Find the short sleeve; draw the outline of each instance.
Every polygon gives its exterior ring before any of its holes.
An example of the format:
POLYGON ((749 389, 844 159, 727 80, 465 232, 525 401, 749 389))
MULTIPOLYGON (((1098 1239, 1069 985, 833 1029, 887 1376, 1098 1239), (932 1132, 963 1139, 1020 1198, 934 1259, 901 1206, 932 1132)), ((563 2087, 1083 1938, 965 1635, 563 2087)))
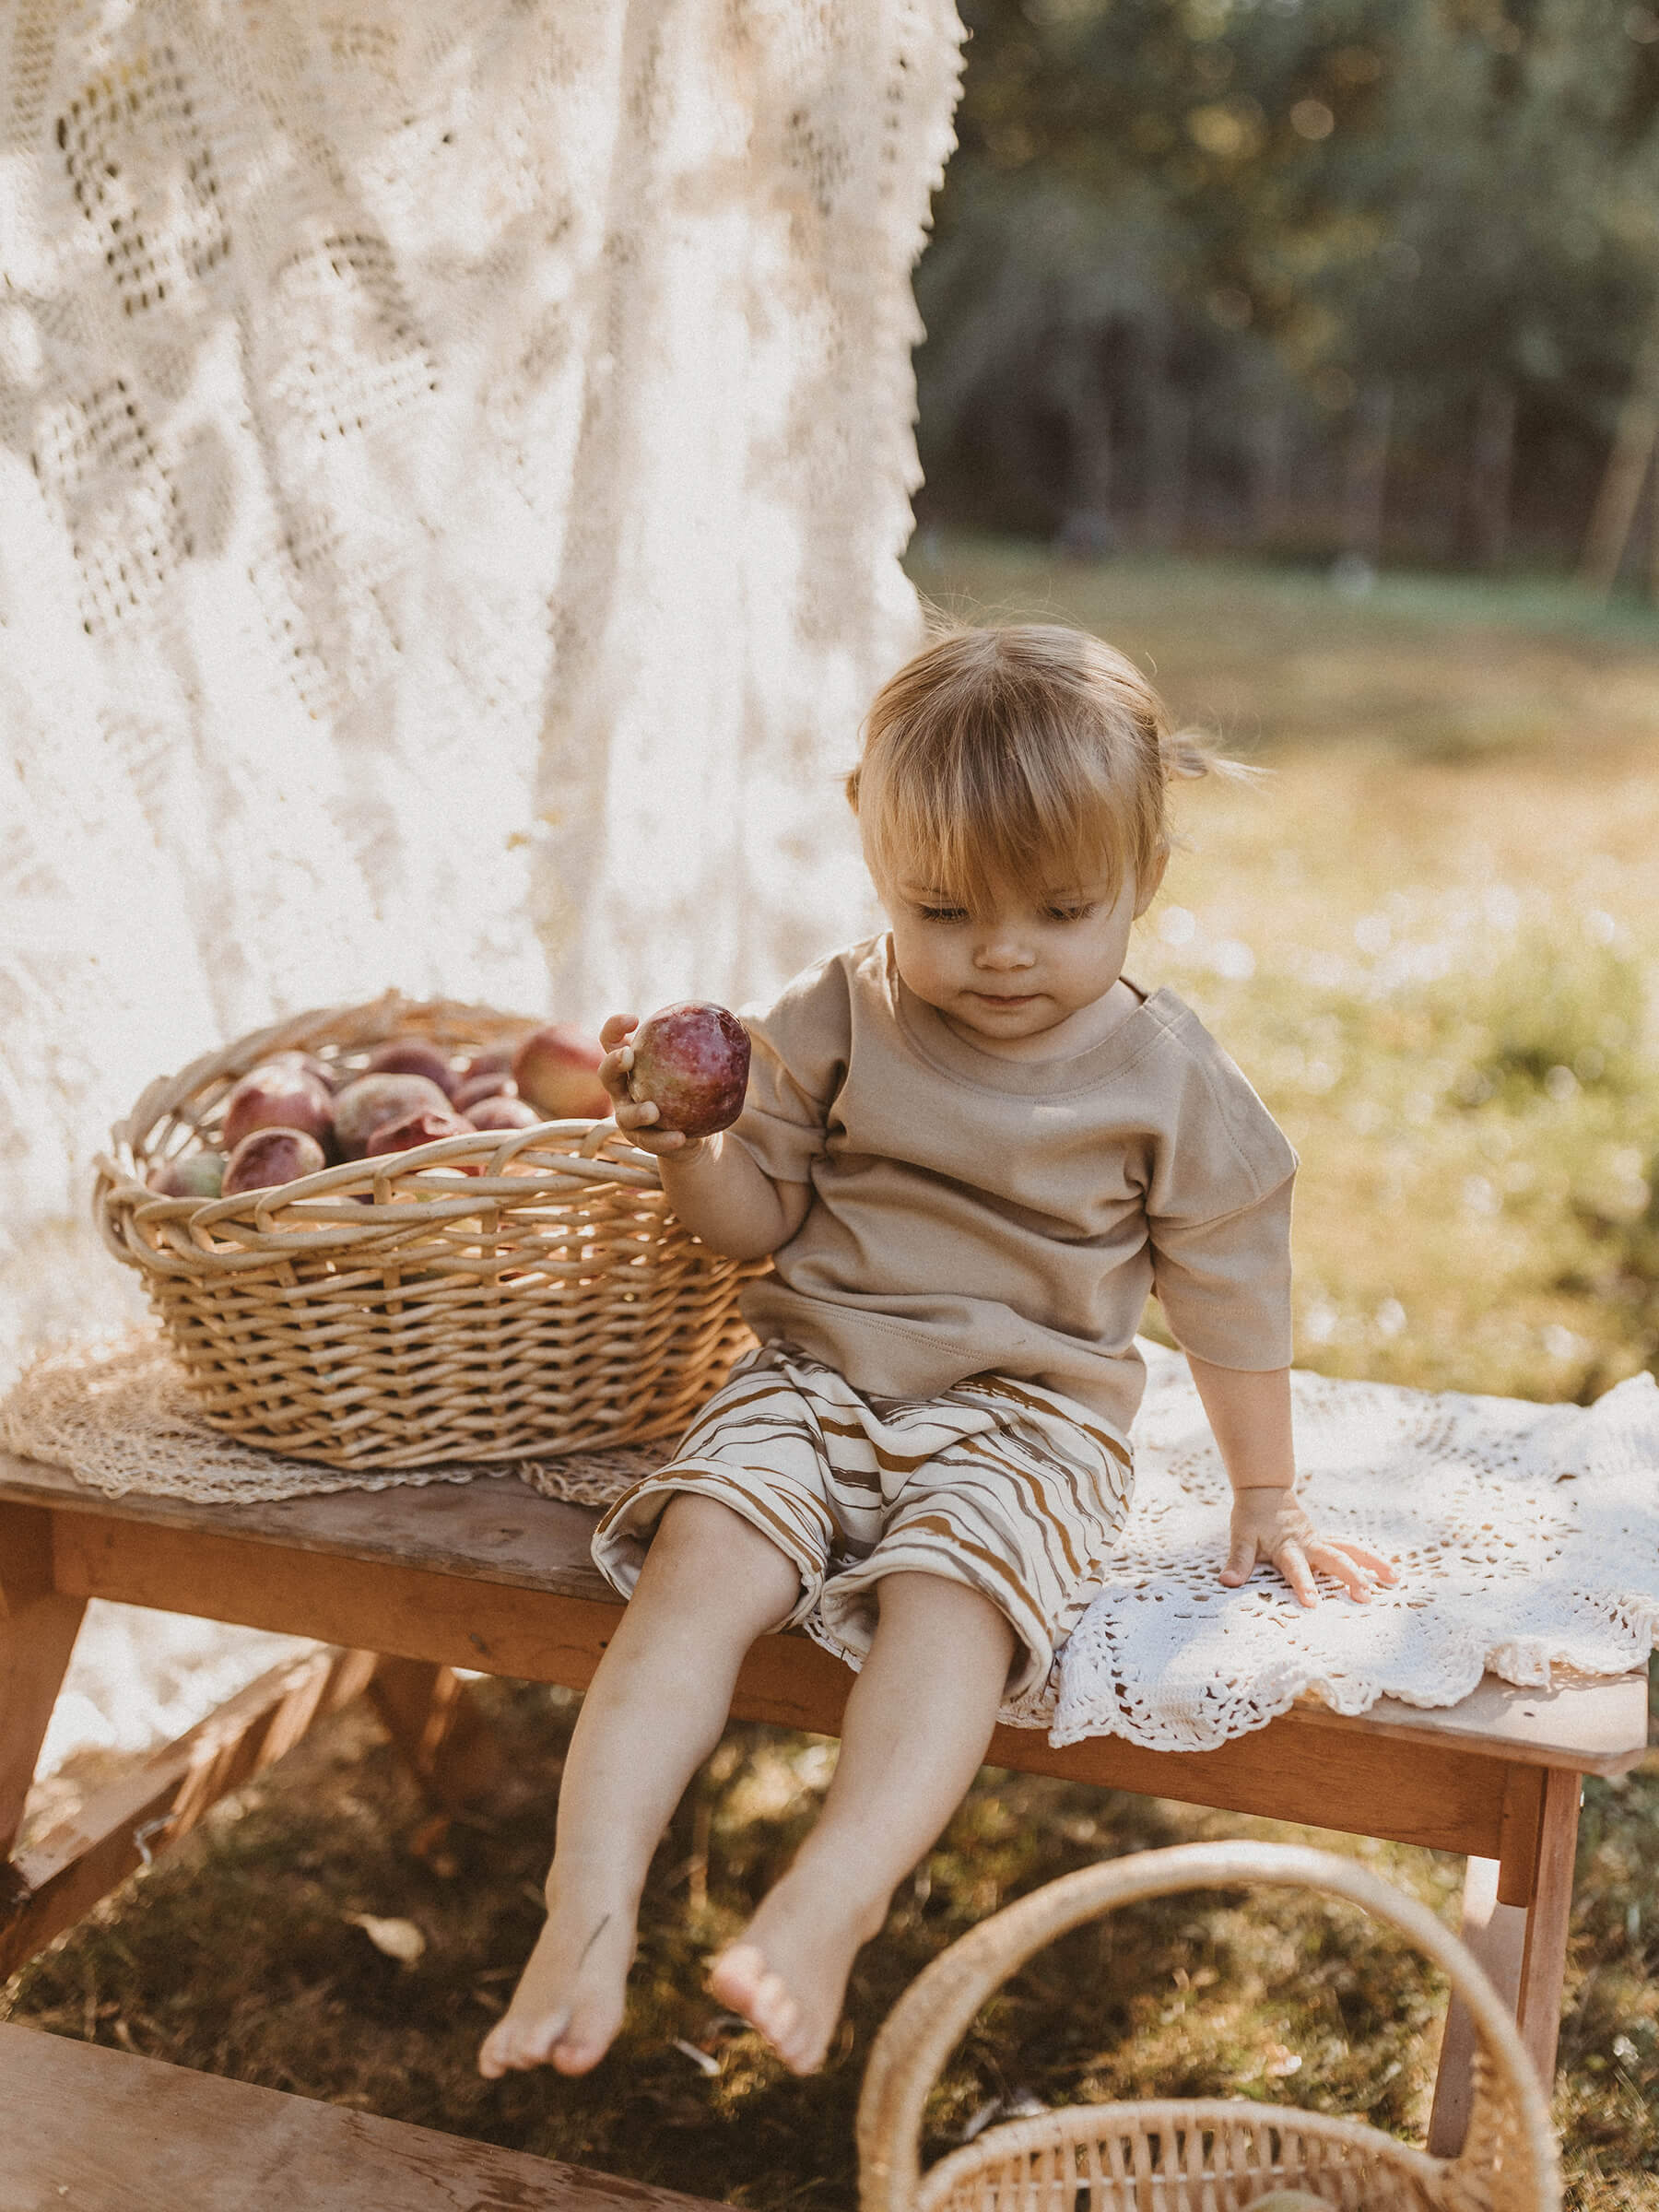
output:
POLYGON ((1290 1223, 1296 1154, 1239 1069, 1206 1037, 1206 1052, 1186 1062, 1171 1124, 1158 1147, 1147 1202, 1156 1293, 1171 1333, 1182 1348, 1215 1365, 1260 1371, 1289 1365, 1292 1355, 1290 1223))
POLYGON ((770 1179, 778 1182, 805 1183, 811 1182, 813 1161, 824 1151, 829 1112, 844 1083, 851 1045, 851 996, 844 958, 837 954, 796 977, 770 1009, 740 1009, 752 1043, 749 1079, 743 1112, 729 1133, 770 1179))

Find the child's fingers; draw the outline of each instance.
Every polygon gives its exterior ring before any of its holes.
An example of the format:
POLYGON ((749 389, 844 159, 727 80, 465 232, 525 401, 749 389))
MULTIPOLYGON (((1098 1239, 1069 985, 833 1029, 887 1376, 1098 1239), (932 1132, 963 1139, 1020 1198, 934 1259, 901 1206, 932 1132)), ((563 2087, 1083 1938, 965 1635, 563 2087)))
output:
POLYGON ((1232 1536, 1226 1563, 1219 1578, 1225 1585, 1231 1587, 1240 1585, 1248 1579, 1255 1567, 1256 1547, 1254 1537, 1241 1535, 1232 1536))
POLYGON ((1317 1588, 1307 1558, 1300 1544, 1288 1540, 1273 1554, 1273 1563, 1304 1607, 1314 1607, 1319 1602, 1317 1588))
POLYGON ((1398 1583, 1399 1573, 1392 1562, 1366 1547, 1344 1539, 1335 1541, 1335 1547, 1363 1569, 1377 1582, 1391 1585, 1398 1583))
POLYGON ((629 1097, 628 1076, 633 1062, 632 1046, 623 1044, 605 1053, 596 1072, 612 1098, 619 1103, 629 1097))
POLYGON ((630 1013, 612 1016, 606 1020, 600 1030, 599 1042, 608 1051, 621 1044, 638 1025, 639 1016, 630 1013))
POLYGON ((1377 1576, 1349 1555, 1354 1547, 1335 1543, 1322 1542, 1310 1547, 1308 1555, 1313 1566, 1320 1571, 1330 1575, 1341 1583, 1350 1598, 1360 1603, 1369 1603, 1377 1583, 1377 1576))

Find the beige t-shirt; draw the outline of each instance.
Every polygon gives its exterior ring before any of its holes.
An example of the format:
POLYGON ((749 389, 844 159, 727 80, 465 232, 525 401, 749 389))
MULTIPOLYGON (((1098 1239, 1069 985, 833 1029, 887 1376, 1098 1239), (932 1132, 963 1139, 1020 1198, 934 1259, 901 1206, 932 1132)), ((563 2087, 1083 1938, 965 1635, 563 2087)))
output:
POLYGON ((1295 1153, 1241 1074, 1173 992, 1157 990, 1102 1041, 1071 1057, 1031 1063, 982 1053, 901 983, 886 932, 809 968, 765 1012, 744 1011, 754 1048, 746 1109, 729 1134, 775 1182, 811 1184, 814 1196, 801 1227, 742 1298, 745 1315, 760 1338, 789 1338, 872 1396, 932 1396, 982 1371, 1044 1382, 1128 1430, 1145 1382, 1134 1340, 1152 1289, 1178 1342, 1206 1361, 1248 1371, 1288 1366, 1291 1354, 1288 1233, 1295 1153))

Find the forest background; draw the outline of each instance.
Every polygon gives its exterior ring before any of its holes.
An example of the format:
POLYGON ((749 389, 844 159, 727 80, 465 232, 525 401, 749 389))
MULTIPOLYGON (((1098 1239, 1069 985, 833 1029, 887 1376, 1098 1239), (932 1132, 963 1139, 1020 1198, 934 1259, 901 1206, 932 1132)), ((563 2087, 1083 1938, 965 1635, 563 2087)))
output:
POLYGON ((919 355, 924 519, 1052 535, 1077 552, 1193 545, 1337 558, 1501 568, 1505 563, 1652 571, 1659 506, 1635 512, 1659 410, 1659 12, 1617 0, 963 0, 971 43, 958 134, 916 288, 929 338, 919 355))

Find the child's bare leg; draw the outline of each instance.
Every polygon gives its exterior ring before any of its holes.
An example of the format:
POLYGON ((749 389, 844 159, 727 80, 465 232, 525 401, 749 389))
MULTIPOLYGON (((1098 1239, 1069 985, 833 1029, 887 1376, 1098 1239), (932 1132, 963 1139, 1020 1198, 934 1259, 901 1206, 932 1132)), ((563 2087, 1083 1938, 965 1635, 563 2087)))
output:
POLYGON ((486 2039, 477 2062, 486 2077, 545 2063, 571 2075, 586 2072, 603 2056, 620 2023, 641 1895, 653 1853, 691 1775, 716 1745, 726 1722, 737 1668, 754 1639, 783 1619, 800 1596, 800 1575, 784 1554, 740 1516, 712 1500, 682 1494, 667 1506, 647 1554, 639 1582, 584 1698, 560 1780, 555 1858, 546 1884, 549 1915, 506 2012, 486 2039))
POLYGON ((738 1939, 715 1962, 709 1980, 715 1995, 753 2023, 794 2072, 808 2073, 820 2064, 841 2012, 848 1975, 857 1949, 878 1931, 895 1886, 935 1840, 958 1806, 982 1759, 1002 1698, 1014 1649, 1013 1630, 990 1600, 961 1583, 921 1572, 895 1572, 878 1583, 879 1618, 868 1655, 849 1696, 838 1762, 819 1822, 738 1939))

